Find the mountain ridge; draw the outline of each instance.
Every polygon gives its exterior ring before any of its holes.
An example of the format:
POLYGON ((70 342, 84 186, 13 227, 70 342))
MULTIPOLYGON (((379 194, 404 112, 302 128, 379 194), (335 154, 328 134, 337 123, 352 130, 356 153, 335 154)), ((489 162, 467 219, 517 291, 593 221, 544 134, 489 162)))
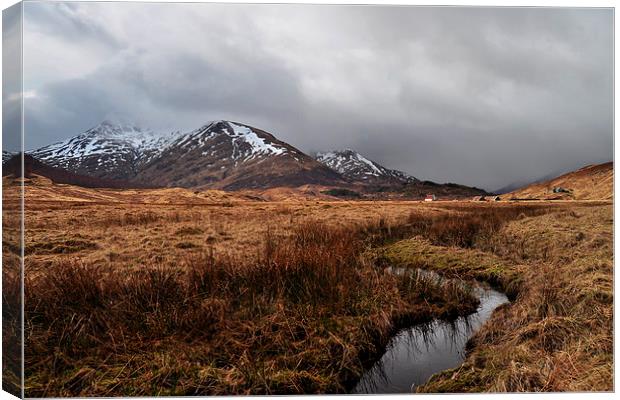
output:
POLYGON ((197 129, 187 132, 174 131, 168 134, 158 133, 131 125, 116 125, 106 121, 72 138, 43 147, 30 152, 36 158, 54 167, 62 168, 74 173, 108 179, 131 181, 161 186, 200 187, 235 190, 235 189, 298 185, 307 183, 320 184, 340 183, 342 177, 289 144, 281 141, 268 132, 233 121, 216 120, 208 122, 197 129))
POLYGON ((480 189, 454 184, 440 184, 420 180, 404 172, 387 168, 351 149, 319 153, 312 157, 268 132, 249 125, 233 121, 215 120, 189 131, 156 132, 129 124, 116 124, 106 121, 66 140, 32 150, 30 154, 44 164, 82 176, 88 176, 107 181, 119 181, 141 186, 231 190, 259 190, 282 187, 294 188, 308 185, 326 188, 344 188, 362 193, 364 198, 422 198, 431 193, 446 198, 461 198, 486 193, 480 189))

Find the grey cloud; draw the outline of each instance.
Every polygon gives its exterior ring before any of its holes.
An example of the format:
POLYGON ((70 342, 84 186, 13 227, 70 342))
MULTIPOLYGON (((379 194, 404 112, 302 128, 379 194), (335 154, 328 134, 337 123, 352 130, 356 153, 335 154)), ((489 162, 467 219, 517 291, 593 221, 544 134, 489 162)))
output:
POLYGON ((106 21, 98 17, 96 13, 81 12, 83 7, 80 3, 58 2, 51 2, 42 7, 42 3, 33 2, 26 2, 24 6, 24 12, 27 17, 25 20, 25 29, 31 29, 35 28, 43 33, 60 37, 72 42, 89 41, 89 45, 97 44, 121 48, 127 45, 119 42, 113 32, 106 27, 106 21))
MULTIPOLYGON (((93 42, 102 42, 101 60, 96 67, 70 79, 48 77, 31 88, 38 96, 25 101, 31 148, 71 136, 112 115, 160 129, 191 129, 210 119, 232 119, 265 129, 307 152, 331 148, 352 147, 387 166, 402 169, 422 179, 457 182, 490 189, 612 158, 613 11, 602 9, 376 7, 359 6, 85 3, 62 4, 29 3, 25 25, 52 36, 60 54, 76 51, 93 42), (80 41, 69 40, 79 33, 80 41)), ((37 76, 36 55, 33 49, 31 73, 37 76)))
POLYGON ((22 13, 21 4, 17 4, 3 11, 3 59, 2 64, 3 68, 2 101, 3 113, 2 130, 3 150, 7 150, 13 152, 21 150, 21 119, 22 115, 21 108, 21 84, 22 74, 21 51, 21 41, 22 13))

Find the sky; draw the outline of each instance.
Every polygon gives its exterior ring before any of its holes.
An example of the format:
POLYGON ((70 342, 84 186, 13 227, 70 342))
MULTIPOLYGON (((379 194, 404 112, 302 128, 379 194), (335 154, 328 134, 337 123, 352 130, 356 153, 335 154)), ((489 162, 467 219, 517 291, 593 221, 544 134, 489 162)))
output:
MULTIPOLYGON (((609 9, 420 7, 408 6, 264 5, 153 3, 96 3, 28 2, 24 4, 23 35, 23 72, 26 149, 35 148, 73 136, 109 119, 131 123, 161 131, 192 130, 211 120, 229 119, 261 128, 308 153, 329 149, 351 148, 388 167, 402 170, 420 179, 467 184, 491 190, 516 182, 522 182, 613 159, 613 12, 609 9)), ((9 102, 10 92, 2 100, 9 102)))

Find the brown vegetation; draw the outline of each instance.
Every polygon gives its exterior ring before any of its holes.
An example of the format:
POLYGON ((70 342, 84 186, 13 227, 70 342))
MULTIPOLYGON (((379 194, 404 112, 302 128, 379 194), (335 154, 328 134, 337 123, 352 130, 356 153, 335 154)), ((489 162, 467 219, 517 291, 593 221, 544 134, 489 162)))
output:
MULTIPOLYGON (((436 376, 421 391, 609 390, 611 386, 612 234, 613 215, 609 203, 565 203, 377 202, 313 201, 261 202, 221 193, 199 194, 180 189, 115 191, 54 185, 26 187, 26 376, 27 396, 307 393, 341 393, 349 389, 399 326, 436 317, 450 318, 470 312, 477 300, 447 282, 440 285, 419 275, 392 276, 381 267, 397 263, 433 269, 449 277, 486 280, 507 292, 514 303, 500 308, 470 343, 470 352, 464 366, 436 376)), ((20 282, 4 273, 4 309, 11 313, 12 294, 20 282)), ((20 248, 9 241, 3 242, 4 255, 15 259, 20 248)), ((5 210, 5 232, 19 220, 5 210)), ((5 338, 18 328, 5 324, 5 338)))
POLYGON ((467 231, 467 241, 441 234, 446 226, 430 224, 420 236, 397 243, 385 249, 383 257, 393 263, 436 270, 444 275, 485 280, 502 288, 514 299, 514 303, 500 308, 468 344, 470 351, 465 363, 460 367, 438 374, 418 390, 426 392, 471 392, 487 391, 512 392, 613 390, 613 355, 612 316, 613 312, 612 257, 612 206, 594 206, 583 204, 556 208, 549 213, 532 210, 506 222, 500 229, 477 229, 464 222, 478 216, 465 217, 456 225, 465 224, 456 232, 467 231))
POLYGON ((19 186, 3 187, 2 230, 2 297, 3 301, 2 314, 2 389, 18 397, 22 397, 22 357, 21 353, 22 345, 22 326, 21 277, 21 267, 20 263, 21 249, 21 209, 19 204, 7 202, 6 198, 17 197, 22 190, 19 186))
POLYGON ((435 317, 452 318, 472 312, 477 305, 477 299, 463 288, 451 282, 439 282, 417 275, 393 276, 362 256, 367 244, 366 237, 370 231, 375 239, 386 239, 389 231, 382 225, 362 227, 330 227, 318 221, 299 224, 285 241, 268 234, 263 242, 264 250, 250 263, 206 253, 177 258, 180 269, 167 268, 153 263, 134 269, 111 269, 65 260, 49 264, 44 273, 31 275, 26 282, 26 317, 28 328, 26 348, 26 383, 28 396, 149 395, 171 394, 178 395, 214 394, 337 393, 345 391, 362 373, 367 362, 378 355, 392 333, 400 326, 429 320, 435 317))

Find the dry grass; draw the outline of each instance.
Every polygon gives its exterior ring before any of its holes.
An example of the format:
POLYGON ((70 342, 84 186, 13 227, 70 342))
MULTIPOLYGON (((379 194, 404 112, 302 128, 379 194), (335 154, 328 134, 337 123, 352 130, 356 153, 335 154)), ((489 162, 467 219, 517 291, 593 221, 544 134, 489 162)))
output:
POLYGON ((383 224, 360 227, 334 227, 313 221, 297 225, 288 238, 278 240, 269 233, 263 240, 263 249, 250 263, 206 253, 176 258, 181 264, 175 269, 154 264, 143 265, 138 269, 112 269, 63 260, 47 266, 45 273, 33 274, 26 282, 26 317, 28 328, 26 348, 26 383, 28 396, 157 395, 317 393, 343 393, 360 376, 368 362, 378 355, 390 336, 398 327, 439 317, 452 318, 473 312, 478 300, 463 288, 449 282, 440 283, 421 276, 396 276, 384 271, 362 255, 367 247, 367 234, 386 235, 383 224))
POLYGON ((550 180, 533 184, 505 195, 506 197, 527 198, 536 198, 541 199, 559 197, 567 199, 586 200, 609 200, 613 199, 613 186, 614 176, 613 163, 609 162, 601 164, 585 166, 579 170, 573 171, 550 180), (556 187, 561 187, 570 191, 568 193, 562 193, 558 194, 551 191, 556 187))
POLYGON ((378 203, 318 202, 277 203, 249 202, 234 204, 231 208, 222 203, 200 206, 141 205, 137 204, 112 205, 94 204, 68 204, 64 207, 44 202, 37 203, 33 201, 28 208, 26 225, 28 230, 26 237, 29 263, 28 270, 34 270, 64 258, 68 260, 76 258, 91 265, 104 265, 114 269, 156 261, 160 265, 177 266, 177 244, 190 241, 195 244, 194 253, 213 251, 218 254, 251 259, 263 246, 262 241, 268 231, 275 237, 287 237, 297 225, 309 219, 318 220, 329 225, 362 225, 382 218, 387 226, 401 225, 414 207, 424 213, 442 213, 439 207, 408 202, 397 203, 385 202, 378 203), (97 247, 78 253, 51 253, 46 247, 53 243, 60 243, 69 240, 97 243, 97 247), (188 232, 202 232, 194 235, 188 232))
POLYGON ((464 243, 460 238, 433 233, 432 223, 428 228, 428 234, 394 244, 384 251, 383 256, 391 262, 437 270, 447 275, 486 280, 502 288, 515 300, 512 305, 501 308, 468 344, 470 351, 465 363, 461 367, 438 374, 419 391, 430 392, 507 391, 511 392, 612 390, 613 353, 612 318, 613 310, 612 261, 613 255, 612 232, 612 206, 572 206, 559 208, 547 213, 525 213, 488 231, 467 230, 472 234, 464 243))
MULTIPOLYGON (((2 361, 3 365, 2 374, 2 389, 18 397, 21 397, 21 368, 22 364, 21 349, 21 327, 21 271, 20 259, 21 253, 21 233, 20 208, 19 204, 3 201, 2 218, 2 280, 3 284, 2 293, 3 304, 2 311, 2 361)), ((19 186, 3 187, 3 199, 19 196, 20 190, 19 186)))
MULTIPOLYGON (((450 318, 470 311, 474 301, 469 294, 416 277, 397 277, 383 272, 383 262, 396 262, 438 270, 446 276, 486 280, 506 291, 515 303, 500 308, 470 343, 471 350, 463 367, 435 377, 423 391, 609 390, 611 384, 612 222, 611 206, 600 203, 510 204, 312 201, 266 202, 202 195, 201 203, 184 191, 189 201, 179 208, 174 191, 118 193, 93 190, 85 194, 69 187, 66 192, 48 191, 40 202, 32 192, 26 216, 27 329, 27 396, 307 393, 344 393, 382 349, 392 332, 399 326, 436 317, 450 318), (375 247, 386 246, 378 255, 375 247)), ((14 258, 17 246, 9 240, 3 243, 3 253, 14 258)), ((11 302, 10 292, 12 279, 6 277, 4 302, 11 302)), ((4 213, 8 224, 16 218, 4 213)))

